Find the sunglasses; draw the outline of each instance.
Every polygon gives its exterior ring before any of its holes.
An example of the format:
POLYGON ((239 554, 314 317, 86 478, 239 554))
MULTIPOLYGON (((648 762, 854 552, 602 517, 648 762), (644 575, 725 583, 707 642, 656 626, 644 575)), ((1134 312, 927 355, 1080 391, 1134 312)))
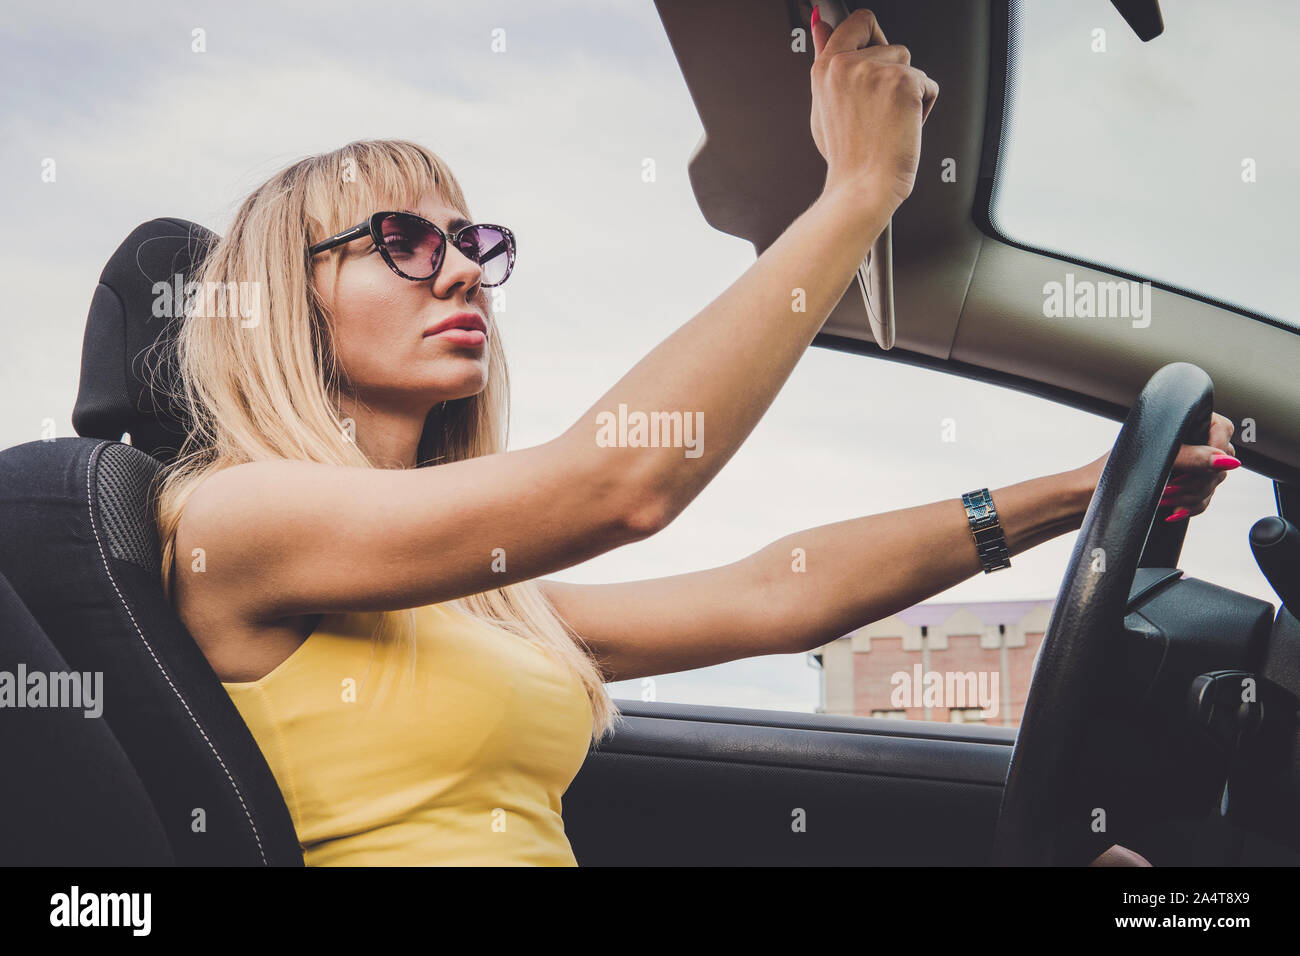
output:
POLYGON ((400 277, 413 281, 426 281, 436 276, 444 260, 448 244, 454 244, 462 254, 479 265, 482 271, 481 286, 492 287, 503 284, 512 272, 516 254, 516 242, 513 232, 501 226, 486 224, 466 224, 449 236, 435 224, 417 215, 398 211, 375 212, 367 221, 309 247, 311 256, 363 237, 369 236, 390 269, 400 277))

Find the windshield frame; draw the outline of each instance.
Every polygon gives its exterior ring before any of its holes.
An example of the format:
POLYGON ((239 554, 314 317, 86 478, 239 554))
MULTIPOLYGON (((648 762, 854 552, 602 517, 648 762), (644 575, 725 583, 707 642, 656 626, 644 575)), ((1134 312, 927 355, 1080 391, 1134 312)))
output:
POLYGON ((989 73, 985 126, 978 181, 972 212, 972 221, 985 236, 1011 247, 1081 267, 1099 271, 1131 282, 1149 283, 1150 287, 1191 299, 1300 336, 1300 315, 1295 324, 1217 297, 1086 257, 1081 257, 1016 239, 1006 234, 995 224, 992 214, 997 185, 998 163, 1010 130, 1006 118, 1013 92, 1009 83, 1012 55, 1011 36, 1017 0, 990 0, 989 73))

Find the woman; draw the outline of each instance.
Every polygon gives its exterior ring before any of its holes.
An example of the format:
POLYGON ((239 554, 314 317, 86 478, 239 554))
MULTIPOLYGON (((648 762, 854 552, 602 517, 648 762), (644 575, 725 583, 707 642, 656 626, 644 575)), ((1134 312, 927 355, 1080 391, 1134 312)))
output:
MULTIPOLYGON (((834 34, 816 24, 812 129, 829 168, 823 194, 738 281, 642 360, 565 433, 538 447, 505 452, 506 366, 488 291, 510 277, 514 237, 502 226, 475 226, 454 175, 432 152, 403 141, 360 142, 293 164, 253 192, 202 266, 203 288, 245 293, 245 314, 210 292, 181 326, 177 349, 182 396, 194 418, 191 435, 160 489, 159 518, 167 593, 254 733, 284 793, 309 865, 417 863, 575 863, 560 817, 560 795, 616 716, 602 683, 811 647, 941 592, 982 569, 966 510, 954 499, 809 530, 726 567, 660 580, 603 586, 562 584, 538 578, 660 531, 708 484, 751 431, 844 291, 871 243, 912 188, 923 120, 938 90, 865 14, 855 13, 834 34), (695 456, 678 447, 628 447, 597 440, 598 420, 620 408, 678 413, 708 423, 707 442, 695 456), (815 574, 790 574, 792 539, 818 566, 815 574), (806 294, 806 311, 790 311, 795 288, 806 294)), ((1078 526, 1106 459, 998 490, 993 495, 1011 555, 1078 526)), ((1232 427, 1216 416, 1211 446, 1181 448, 1172 498, 1191 515, 1205 510, 1232 427)))

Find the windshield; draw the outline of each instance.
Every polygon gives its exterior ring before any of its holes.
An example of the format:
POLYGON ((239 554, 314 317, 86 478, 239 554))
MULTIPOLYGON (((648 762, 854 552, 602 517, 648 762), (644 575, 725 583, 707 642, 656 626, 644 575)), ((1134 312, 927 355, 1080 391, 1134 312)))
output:
POLYGON ((1142 43, 1110 3, 1011 0, 1006 110, 990 211, 991 224, 1007 239, 1036 249, 1131 274, 1269 318, 1298 330, 1296 221, 1300 210, 1300 191, 1295 188, 1300 141, 1295 112, 1300 5, 1262 0, 1239 5, 1193 0, 1164 5, 1165 33, 1142 43))

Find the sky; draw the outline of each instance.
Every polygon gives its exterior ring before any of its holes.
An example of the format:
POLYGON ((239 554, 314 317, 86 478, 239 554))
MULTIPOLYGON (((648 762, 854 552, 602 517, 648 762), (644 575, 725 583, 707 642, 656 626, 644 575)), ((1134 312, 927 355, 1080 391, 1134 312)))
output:
POLYGON ((1300 328, 1300 271, 1295 268, 1295 223, 1300 217, 1300 132, 1294 122, 1294 46, 1300 27, 1300 9, 1286 0, 1253 0, 1230 17, 1215 0, 1184 0, 1164 6, 1165 32, 1143 44, 1108 4, 1020 0, 1013 6, 1012 79, 992 219, 1009 236, 1213 297, 1300 328), (1228 72, 1212 66, 1225 48, 1249 51, 1228 72), (1279 103, 1287 103, 1287 121, 1277 121, 1279 103))
MULTIPOLYGON (((703 131, 652 2, 498 2, 367 5, 324 0, 309 5, 134 2, 126 11, 101 4, 54 2, 2 11, 0 166, 11 228, 0 235, 0 274, 10 295, 0 351, 0 448, 40 438, 45 420, 70 436, 84 322, 99 271, 134 226, 156 216, 179 216, 223 231, 239 201, 266 177, 296 159, 362 138, 405 138, 424 143, 452 165, 477 220, 509 225, 519 238, 519 257, 500 316, 513 383, 512 449, 556 438, 643 356, 753 265, 753 245, 705 224, 687 180, 686 164, 703 131), (42 162, 55 159, 56 181, 42 182, 42 162), (642 181, 644 159, 655 159, 656 181, 642 181), (192 51, 194 30, 204 30, 206 52, 192 51)), ((1019 393, 901 364, 814 348, 807 353, 761 424, 712 484, 662 533, 550 577, 592 583, 657 577, 728 564, 796 530, 991 489, 1084 465, 1110 449, 1120 424, 1019 393), (962 414, 958 441, 942 441, 942 421, 962 414)), ((615 697, 809 711, 817 703, 817 675, 802 655, 764 656, 609 688, 615 697)), ((1245 541, 1251 522, 1274 511, 1270 482, 1242 468, 1222 485, 1209 512, 1192 520, 1181 564, 1188 574, 1274 601, 1245 541)), ((1054 598, 1075 539, 1071 533, 1017 556, 1010 570, 973 577, 933 600, 1003 601, 1054 598)))

